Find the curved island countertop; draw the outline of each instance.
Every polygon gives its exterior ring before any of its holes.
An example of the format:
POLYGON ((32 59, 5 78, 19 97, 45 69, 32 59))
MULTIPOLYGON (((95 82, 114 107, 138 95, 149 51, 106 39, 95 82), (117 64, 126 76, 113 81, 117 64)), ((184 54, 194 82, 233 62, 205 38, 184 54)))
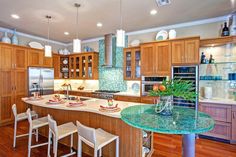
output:
MULTIPOLYGON (((56 109, 72 111, 77 111, 90 112, 99 114, 115 118, 121 118, 120 112, 125 108, 130 107, 128 106, 141 105, 138 103, 127 102, 121 101, 115 101, 112 103, 117 104, 120 109, 121 107, 121 111, 117 112, 103 112, 99 111, 100 105, 106 106, 105 105, 107 104, 107 100, 88 97, 80 97, 83 98, 87 98, 88 100, 83 101, 84 106, 76 107, 68 107, 67 105, 71 102, 76 102, 72 100, 65 100, 65 103, 59 104, 48 104, 47 102, 52 98, 54 94, 50 95, 45 95, 41 97, 44 99, 35 101, 36 100, 28 100, 28 98, 22 98, 23 101, 27 104, 33 105, 46 108, 56 109)), ((64 97, 64 95, 61 95, 61 97, 64 97)))
POLYGON ((142 129, 155 132, 169 134, 188 134, 208 132, 214 128, 214 121, 209 115, 202 112, 198 112, 198 118, 196 118, 195 111, 195 110, 184 107, 181 107, 175 106, 173 110, 173 115, 171 116, 163 116, 159 114, 155 113, 155 105, 138 105, 130 107, 124 109, 121 113, 121 119, 131 126, 142 129))

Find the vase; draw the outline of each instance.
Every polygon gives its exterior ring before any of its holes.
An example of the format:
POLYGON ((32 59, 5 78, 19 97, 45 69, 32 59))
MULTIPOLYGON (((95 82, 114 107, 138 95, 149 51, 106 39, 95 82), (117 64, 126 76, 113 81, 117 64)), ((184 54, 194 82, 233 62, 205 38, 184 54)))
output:
POLYGON ((172 99, 173 98, 170 94, 170 96, 161 96, 159 101, 160 102, 156 103, 155 112, 162 115, 167 116, 171 116, 173 112, 173 108, 172 99))
POLYGON ((12 38, 12 44, 18 45, 18 38, 16 34, 16 29, 14 29, 14 32, 12 38))
POLYGON ((2 39, 2 42, 7 43, 9 43, 10 45, 11 41, 9 37, 8 38, 8 33, 6 32, 5 31, 4 36, 2 39))

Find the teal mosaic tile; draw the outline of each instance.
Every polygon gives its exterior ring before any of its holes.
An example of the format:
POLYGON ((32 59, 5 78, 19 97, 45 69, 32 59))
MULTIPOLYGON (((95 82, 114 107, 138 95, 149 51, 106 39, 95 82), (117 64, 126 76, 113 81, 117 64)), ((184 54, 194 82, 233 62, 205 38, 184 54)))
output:
MULTIPOLYGON (((120 48, 116 47, 116 39, 117 38, 113 37, 113 55, 116 57, 113 57, 113 66, 115 67, 110 68, 106 68, 101 66, 104 64, 104 59, 105 49, 104 40, 99 40, 99 89, 102 90, 112 90, 127 91, 127 84, 125 80, 124 82, 123 75, 123 48, 120 48)), ((126 36, 126 44, 128 43, 128 39, 126 36)))

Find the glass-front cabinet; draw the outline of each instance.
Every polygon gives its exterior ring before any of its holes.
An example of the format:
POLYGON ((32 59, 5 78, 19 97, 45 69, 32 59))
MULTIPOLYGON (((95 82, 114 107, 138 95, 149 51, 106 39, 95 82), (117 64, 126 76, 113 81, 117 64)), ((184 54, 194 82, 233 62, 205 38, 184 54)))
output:
POLYGON ((124 49, 124 79, 127 80, 139 80, 140 78, 140 59, 141 61, 140 48, 138 47, 134 47, 132 48, 128 48, 124 49))
POLYGON ((98 79, 98 53, 96 52, 86 52, 84 53, 74 54, 69 57, 69 78, 72 79, 98 79))

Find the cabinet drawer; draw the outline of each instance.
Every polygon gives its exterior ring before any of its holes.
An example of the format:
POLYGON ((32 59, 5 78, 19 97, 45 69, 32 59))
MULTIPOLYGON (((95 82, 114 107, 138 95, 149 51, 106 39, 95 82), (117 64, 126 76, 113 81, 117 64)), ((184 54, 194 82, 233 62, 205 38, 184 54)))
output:
POLYGON ((232 105, 232 111, 236 111, 236 105, 232 105))
POLYGON ((227 123, 223 122, 215 121, 215 125, 214 129, 209 132, 202 134, 205 135, 210 136, 223 139, 230 140, 231 138, 231 123, 227 123))
POLYGON ((116 95, 114 97, 115 100, 121 101, 134 102, 140 102, 140 97, 124 96, 116 95))
POLYGON ((141 99, 141 103, 154 104, 155 104, 155 100, 158 99, 156 97, 146 96, 142 96, 141 99))
POLYGON ((224 122, 231 122, 231 115, 232 113, 231 114, 232 108, 231 110, 231 105, 224 105, 218 104, 220 105, 216 104, 218 105, 212 104, 206 104, 201 103, 199 107, 200 111, 207 113, 212 116, 213 119, 217 121, 224 122))

